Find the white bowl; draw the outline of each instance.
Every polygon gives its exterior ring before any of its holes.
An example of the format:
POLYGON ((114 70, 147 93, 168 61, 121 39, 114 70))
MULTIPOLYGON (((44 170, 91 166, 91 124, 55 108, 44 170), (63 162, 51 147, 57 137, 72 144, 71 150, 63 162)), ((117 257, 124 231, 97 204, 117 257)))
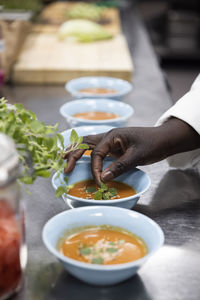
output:
POLYGON ((80 126, 87 125, 85 126, 94 125, 106 125, 118 127, 124 127, 128 119, 132 116, 134 112, 133 108, 129 105, 125 103, 121 102, 117 102, 113 100, 107 99, 102 98, 101 100, 95 99, 89 99, 85 98, 79 100, 68 102, 61 106, 60 111, 61 115, 65 118, 70 127, 80 126), (108 113, 114 113, 120 116, 114 119, 100 120, 88 120, 80 118, 75 117, 72 115, 79 113, 88 112, 92 111, 100 111, 108 113))
MULTIPOLYGON (((117 181, 123 182, 134 188, 137 194, 131 196, 119 199, 111 200, 101 200, 85 199, 73 196, 69 194, 63 194, 62 197, 65 202, 68 203, 68 199, 81 204, 82 205, 101 205, 116 206, 125 208, 129 209, 133 207, 137 202, 142 194, 147 191, 150 186, 151 182, 149 176, 143 171, 137 168, 135 168, 127 172, 116 178, 117 181)), ((70 185, 80 181, 93 178, 91 171, 91 164, 89 159, 84 161, 77 161, 75 169, 71 173, 67 175, 68 179, 68 184, 70 185)), ((55 173, 52 179, 52 184, 55 190, 63 184, 65 175, 64 173, 59 174, 55 173)), ((108 166, 112 162, 107 159, 104 163, 104 168, 108 166)))
POLYGON ((122 100, 124 96, 128 94, 132 89, 132 85, 130 82, 118 78, 101 76, 87 76, 89 77, 84 77, 78 78, 71 80, 67 83, 66 82, 65 89, 75 98, 96 98, 100 99, 103 98, 107 98, 115 100, 122 100), (108 94, 109 93, 99 94, 92 94, 80 92, 81 89, 90 88, 92 87, 95 88, 105 88, 112 89, 116 91, 116 93, 112 93, 108 94))
POLYGON ((164 239, 164 235, 159 225, 149 218, 137 212, 115 207, 93 206, 95 207, 86 207, 73 209, 60 213, 49 220, 44 227, 42 234, 44 243, 49 251, 60 261, 68 272, 86 283, 97 285, 110 285, 118 283, 132 277, 138 270, 150 257, 153 254, 163 245, 164 239), (121 264, 111 265, 100 265, 85 263, 66 257, 57 250, 57 245, 58 239, 64 235, 67 230, 71 230, 74 228, 91 225, 104 225, 104 224, 121 227, 135 234, 144 240, 148 248, 148 254, 142 258, 135 261, 121 264))

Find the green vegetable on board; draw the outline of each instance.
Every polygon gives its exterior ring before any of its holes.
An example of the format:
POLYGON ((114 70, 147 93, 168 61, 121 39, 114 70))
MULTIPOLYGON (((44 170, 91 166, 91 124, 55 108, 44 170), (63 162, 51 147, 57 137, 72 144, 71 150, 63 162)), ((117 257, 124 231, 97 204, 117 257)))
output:
POLYGON ((70 20, 63 23, 60 27, 58 31, 58 35, 59 39, 63 40, 66 38, 70 37, 75 39, 76 41, 85 43, 90 42, 101 40, 109 39, 113 37, 111 33, 104 29, 103 26, 89 20, 85 20, 78 19, 74 20, 70 20))

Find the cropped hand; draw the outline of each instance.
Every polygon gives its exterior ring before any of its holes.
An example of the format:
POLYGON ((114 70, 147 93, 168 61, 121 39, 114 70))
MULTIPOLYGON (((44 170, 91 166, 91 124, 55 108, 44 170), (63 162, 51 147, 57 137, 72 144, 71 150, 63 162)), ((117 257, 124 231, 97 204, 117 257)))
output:
MULTIPOLYGON (((113 129, 107 133, 95 135, 92 135, 84 137, 83 142, 88 144, 90 149, 92 149, 91 162, 92 172, 95 179, 98 184, 102 181, 106 182, 106 181, 111 180, 134 167, 144 165, 151 164, 161 160, 173 154, 194 149, 200 146, 200 137, 196 131, 186 123, 176 118, 172 118, 159 127, 130 127, 113 129), (115 157, 117 159, 112 163, 102 172, 103 160, 108 154, 115 157)), ((73 169, 77 160, 81 157, 85 150, 78 150, 68 154, 66 158, 68 159, 68 165, 64 172, 70 173, 73 169)))

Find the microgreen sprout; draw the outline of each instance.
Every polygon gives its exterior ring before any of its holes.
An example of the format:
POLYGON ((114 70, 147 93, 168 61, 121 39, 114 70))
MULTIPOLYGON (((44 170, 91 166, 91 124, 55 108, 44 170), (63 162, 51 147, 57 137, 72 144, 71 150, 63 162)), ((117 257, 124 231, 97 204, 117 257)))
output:
POLYGON ((101 182, 101 184, 100 188, 97 189, 93 186, 88 187, 85 189, 86 193, 93 194, 94 194, 94 199, 97 200, 108 200, 116 196, 117 196, 117 189, 115 188, 109 188, 105 183, 101 182))

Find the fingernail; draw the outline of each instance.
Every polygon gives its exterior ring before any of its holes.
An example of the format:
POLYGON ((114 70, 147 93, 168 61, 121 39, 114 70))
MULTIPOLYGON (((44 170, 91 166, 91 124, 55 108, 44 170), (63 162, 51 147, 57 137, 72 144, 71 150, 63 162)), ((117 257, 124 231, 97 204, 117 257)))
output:
POLYGON ((111 180, 113 178, 113 174, 109 171, 106 171, 106 172, 102 174, 102 180, 105 181, 111 180))

